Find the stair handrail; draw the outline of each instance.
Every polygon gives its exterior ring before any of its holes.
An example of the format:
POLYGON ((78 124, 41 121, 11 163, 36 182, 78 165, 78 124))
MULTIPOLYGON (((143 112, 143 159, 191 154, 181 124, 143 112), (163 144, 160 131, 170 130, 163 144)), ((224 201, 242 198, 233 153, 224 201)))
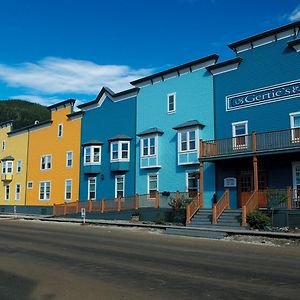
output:
POLYGON ((248 214, 254 210, 258 208, 258 201, 259 191, 254 191, 249 198, 247 202, 243 205, 242 210, 242 226, 246 226, 247 224, 247 214, 248 214))
POLYGON ((186 224, 190 224, 191 222, 192 217, 194 216, 199 209, 203 207, 203 204, 201 200, 202 199, 201 195, 202 194, 198 192, 196 197, 194 197, 190 203, 186 205, 186 224))
POLYGON ((229 195, 229 191, 227 188, 224 193, 221 197, 218 202, 213 205, 212 220, 212 224, 216 224, 218 219, 224 211, 224 210, 229 208, 230 206, 229 202, 230 203, 229 199, 230 199, 229 195))

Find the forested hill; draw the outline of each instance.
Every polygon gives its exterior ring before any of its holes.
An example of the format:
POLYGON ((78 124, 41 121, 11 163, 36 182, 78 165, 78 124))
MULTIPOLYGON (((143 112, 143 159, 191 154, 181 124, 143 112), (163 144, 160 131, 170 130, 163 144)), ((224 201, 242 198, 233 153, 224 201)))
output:
POLYGON ((20 100, 0 100, 0 123, 8 120, 12 120, 14 121, 13 125, 13 129, 18 129, 30 125, 34 124, 35 120, 44 121, 50 119, 51 115, 49 110, 44 106, 26 101, 20 100))

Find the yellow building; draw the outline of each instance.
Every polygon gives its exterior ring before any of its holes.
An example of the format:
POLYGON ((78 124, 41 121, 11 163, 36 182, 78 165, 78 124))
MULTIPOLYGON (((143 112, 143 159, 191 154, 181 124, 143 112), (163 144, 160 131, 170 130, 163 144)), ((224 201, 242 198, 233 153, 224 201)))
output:
POLYGON ((0 200, 0 205, 24 205, 26 202, 26 182, 27 160, 28 138, 28 133, 27 129, 12 131, 13 121, 8 121, 0 124, 0 143, 1 177, 0 200))
POLYGON ((40 205, 45 206, 78 200, 79 192, 80 145, 81 133, 81 122, 82 112, 73 112, 75 100, 70 99, 48 107, 51 111, 51 120, 34 125, 29 130, 29 145, 28 149, 29 153, 28 160, 27 182, 26 197, 26 205, 40 205))

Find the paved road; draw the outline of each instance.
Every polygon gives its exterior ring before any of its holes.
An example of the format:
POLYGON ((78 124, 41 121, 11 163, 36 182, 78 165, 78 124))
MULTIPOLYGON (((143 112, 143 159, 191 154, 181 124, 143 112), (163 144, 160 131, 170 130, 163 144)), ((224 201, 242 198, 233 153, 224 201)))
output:
POLYGON ((110 227, 98 227, 9 220, 0 220, 0 299, 85 299, 173 299, 300 299, 300 248, 292 247, 277 247, 250 245, 233 242, 169 236, 144 230, 130 229, 121 229, 110 227))

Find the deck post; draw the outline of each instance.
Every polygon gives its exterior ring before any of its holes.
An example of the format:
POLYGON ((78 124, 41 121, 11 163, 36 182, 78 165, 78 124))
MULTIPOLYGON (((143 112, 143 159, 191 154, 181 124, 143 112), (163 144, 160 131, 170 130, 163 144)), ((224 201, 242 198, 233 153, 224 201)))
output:
POLYGON ((104 198, 102 198, 101 203, 101 213, 104 213, 105 206, 105 202, 104 198))
POLYGON ((136 210, 139 209, 139 194, 136 194, 135 197, 135 208, 136 210))
POLYGON ((247 211, 246 206, 245 204, 242 208, 242 226, 246 226, 247 224, 247 211))
POLYGON ((253 168, 254 184, 254 191, 257 192, 258 190, 258 164, 257 157, 255 156, 253 156, 253 168))
POLYGON ((155 200, 155 208, 159 208, 159 193, 160 192, 156 191, 155 200))
POLYGON ((118 204, 118 212, 121 211, 121 197, 119 197, 117 198, 118 204))
POLYGON ((288 210, 291 210, 292 208, 292 204, 291 202, 292 198, 291 200, 292 196, 291 198, 292 190, 290 186, 287 188, 287 206, 288 210))
POLYGON ((213 203, 212 218, 212 224, 216 224, 217 222, 217 215, 216 217, 217 211, 217 207, 216 206, 218 205, 214 204, 213 203))
POLYGON ((200 187, 199 191, 200 193, 200 204, 201 202, 203 208, 204 204, 204 170, 203 163, 204 162, 200 161, 200 168, 199 166, 200 173, 200 177, 199 179, 200 183, 199 181, 200 187))
POLYGON ((88 200, 88 212, 91 213, 92 211, 92 200, 88 200))
POLYGON ((257 147, 256 138, 256 133, 254 130, 252 133, 252 151, 255 152, 256 152, 257 147))
POLYGON ((186 208, 186 224, 190 224, 190 218, 191 220, 190 215, 190 205, 187 205, 186 208))

